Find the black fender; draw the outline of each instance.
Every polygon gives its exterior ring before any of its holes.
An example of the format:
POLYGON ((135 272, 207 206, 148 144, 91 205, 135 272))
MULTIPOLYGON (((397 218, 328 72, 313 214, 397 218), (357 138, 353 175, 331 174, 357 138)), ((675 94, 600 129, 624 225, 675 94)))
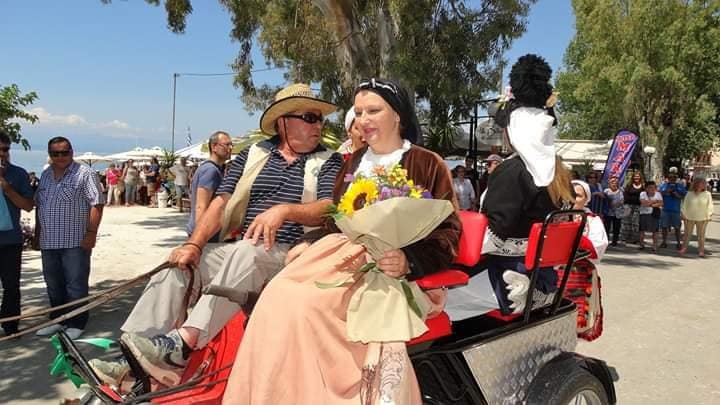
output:
POLYGON ((559 367, 566 369, 571 369, 574 367, 580 367, 587 371, 597 378, 602 384, 607 395, 608 400, 610 404, 617 404, 617 399, 614 384, 613 374, 610 369, 604 361, 595 358, 589 357, 573 352, 562 352, 543 366, 538 373, 530 386, 532 389, 539 377, 543 375, 543 370, 550 367, 555 368, 559 367))

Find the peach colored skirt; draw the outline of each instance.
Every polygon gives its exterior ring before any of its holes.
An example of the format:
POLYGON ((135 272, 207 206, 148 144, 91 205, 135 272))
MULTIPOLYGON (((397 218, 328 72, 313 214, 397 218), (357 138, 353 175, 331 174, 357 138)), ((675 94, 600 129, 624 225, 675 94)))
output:
POLYGON ((346 317, 348 304, 359 279, 357 275, 347 284, 336 288, 320 289, 315 282, 330 283, 346 278, 366 263, 365 248, 350 242, 340 234, 332 234, 316 242, 285 268, 267 285, 253 311, 229 379, 223 400, 223 404, 264 405, 310 405, 421 404, 420 393, 415 374, 404 349, 401 361, 390 364, 393 376, 398 376, 404 386, 404 400, 396 401, 383 398, 383 386, 395 381, 377 381, 373 383, 372 395, 360 395, 364 363, 369 345, 346 340, 346 317))

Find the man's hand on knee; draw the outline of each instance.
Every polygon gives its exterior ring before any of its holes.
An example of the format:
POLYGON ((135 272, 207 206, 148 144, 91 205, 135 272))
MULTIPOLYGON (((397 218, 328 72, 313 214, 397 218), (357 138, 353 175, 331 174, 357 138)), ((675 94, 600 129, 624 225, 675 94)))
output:
POLYGON ((174 249, 169 255, 168 262, 177 267, 184 270, 188 270, 192 267, 196 268, 199 264, 200 259, 202 252, 200 246, 193 244, 185 244, 174 249))
POLYGON ((287 215, 288 206, 281 204, 272 207, 255 217, 245 233, 243 239, 251 241, 255 246, 262 237, 265 250, 270 250, 274 244, 277 232, 284 222, 287 215))

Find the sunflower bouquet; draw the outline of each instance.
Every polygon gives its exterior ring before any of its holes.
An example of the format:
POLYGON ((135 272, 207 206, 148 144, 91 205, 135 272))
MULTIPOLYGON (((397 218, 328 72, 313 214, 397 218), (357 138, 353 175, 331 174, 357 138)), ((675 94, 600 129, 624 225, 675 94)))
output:
POLYGON ((407 178, 407 170, 396 164, 388 170, 383 166, 377 166, 372 169, 373 176, 369 178, 362 176, 347 175, 345 181, 351 183, 338 205, 334 207, 334 218, 338 219, 344 216, 352 216, 355 212, 378 202, 401 197, 420 199, 432 199, 432 194, 422 186, 415 185, 413 180, 407 178))
MULTIPOLYGON (((407 171, 398 164, 388 168, 379 166, 372 169, 371 176, 346 176, 345 181, 350 183, 345 193, 331 212, 337 226, 348 239, 365 247, 371 259, 359 272, 363 273, 360 286, 354 292, 349 305, 347 318, 348 336, 352 341, 373 342, 407 341, 427 331, 424 321, 430 303, 415 283, 387 276, 378 267, 375 262, 381 258, 386 251, 402 248, 425 238, 454 211, 452 202, 442 199, 434 199, 430 192, 407 177, 407 171)), ((346 279, 331 283, 316 283, 321 288, 337 287, 356 280, 354 273, 346 279)))

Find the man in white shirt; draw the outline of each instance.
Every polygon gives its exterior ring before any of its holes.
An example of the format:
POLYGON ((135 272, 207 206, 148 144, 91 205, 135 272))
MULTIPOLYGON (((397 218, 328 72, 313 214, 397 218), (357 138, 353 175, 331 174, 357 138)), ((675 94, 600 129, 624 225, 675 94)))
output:
POLYGON ((188 195, 189 173, 188 169, 186 165, 186 157, 181 157, 178 163, 171 167, 170 170, 174 177, 174 181, 177 205, 181 211, 182 209, 182 200, 183 196, 188 195))

